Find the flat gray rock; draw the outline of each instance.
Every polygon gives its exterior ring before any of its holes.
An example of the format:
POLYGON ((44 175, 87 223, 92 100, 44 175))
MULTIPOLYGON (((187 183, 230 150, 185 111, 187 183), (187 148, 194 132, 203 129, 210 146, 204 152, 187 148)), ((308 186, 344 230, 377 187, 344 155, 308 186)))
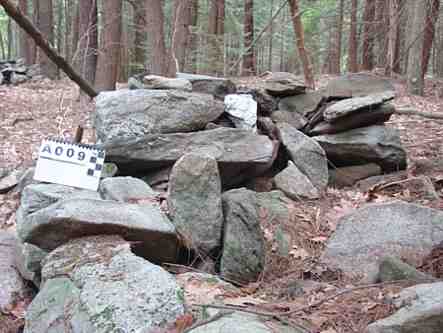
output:
POLYGON ((280 190, 286 194, 290 198, 294 200, 299 200, 303 198, 316 199, 320 197, 319 191, 311 182, 306 175, 305 175, 291 162, 289 162, 287 167, 282 171, 275 176, 274 180, 276 188, 280 190))
POLYGON ((399 134, 395 129, 383 126, 377 126, 373 126, 360 128, 336 134, 318 136, 314 137, 324 150, 329 160, 336 166, 342 166, 357 165, 369 163, 375 163, 381 166, 384 172, 391 172, 405 169, 407 164, 407 160, 406 152, 402 146, 399 134))
POLYGON ((271 219, 274 221, 283 220, 287 220, 289 217, 288 209, 285 200, 289 200, 279 191, 259 193, 242 188, 228 191, 222 194, 224 216, 225 222, 224 229, 223 250, 221 262, 220 272, 222 276, 234 281, 238 281, 242 283, 256 281, 264 267, 265 261, 265 245, 260 223, 268 223, 267 219, 271 219), (264 217, 262 211, 268 212, 264 217))
POLYGON ((360 73, 352 73, 338 77, 329 81, 325 89, 325 95, 329 97, 344 96, 360 97, 378 93, 383 93, 389 91, 395 91, 395 88, 390 80, 372 74, 360 73))
MULTIPOLYGON (((27 286, 17 270, 15 263, 15 248, 18 242, 14 235, 6 231, 0 231, 0 277, 1 275, 0 284, 0 312, 7 312, 13 308, 16 303, 29 299, 32 295, 32 290, 27 286)), ((1 329, 1 322, 0 327, 1 329)))
POLYGON ((22 193, 20 208, 24 217, 39 210, 47 207, 60 200, 77 198, 88 199, 100 199, 100 196, 98 192, 89 190, 79 189, 67 186, 56 184, 41 184, 32 184, 25 187, 22 193))
POLYGON ((328 183, 328 171, 326 155, 322 147, 314 140, 304 134, 293 127, 286 123, 279 123, 277 126, 280 140, 285 147, 288 153, 290 158, 301 172, 306 175, 313 185, 320 191, 324 190, 328 183))
POLYGON ((384 103, 391 100, 395 98, 395 93, 391 91, 381 93, 373 94, 367 96, 361 97, 356 97, 339 101, 328 107, 326 109, 323 114, 325 121, 331 123, 335 122, 344 117, 364 112, 369 110, 378 108, 384 103))
POLYGON ((375 108, 369 108, 340 118, 331 123, 323 121, 317 124, 308 132, 309 136, 315 136, 327 134, 333 134, 348 131, 357 128, 365 127, 382 124, 388 121, 395 112, 395 107, 391 104, 387 103, 375 108))
POLYGON ((323 99, 324 92, 322 89, 317 91, 309 91, 304 94, 283 98, 279 101, 279 110, 293 112, 295 112, 304 117, 308 114, 316 110, 319 106, 323 99))
POLYGON ((379 175, 383 172, 380 166, 374 163, 352 166, 337 168, 329 170, 329 185, 337 188, 350 187, 357 183, 360 180, 379 175))
POLYGON ((2 176, 0 176, 0 194, 3 194, 8 192, 14 188, 19 182, 25 170, 21 170, 17 169, 17 170, 8 171, 4 171, 2 176))
POLYGON ((406 263, 400 259, 395 257, 391 257, 387 256, 382 258, 379 263, 379 270, 374 283, 382 283, 392 281, 402 281, 406 280, 413 281, 430 282, 435 279, 431 276, 419 271, 414 267, 406 263))
POLYGON ((122 235, 125 239, 136 242, 140 248, 140 254, 155 262, 176 261, 176 236, 174 227, 156 204, 146 202, 142 205, 124 203, 112 201, 85 199, 67 199, 56 203, 27 216, 22 223, 17 223, 17 232, 22 241, 33 244, 45 250, 52 250, 72 239, 85 236, 101 234, 113 234, 122 235))
POLYGON ((378 270, 378 262, 382 257, 389 256, 405 259, 410 264, 419 265, 421 260, 431 253, 433 248, 443 241, 443 212, 417 205, 400 202, 377 204, 368 205, 340 219, 337 229, 327 243, 322 260, 332 268, 338 268, 350 275, 361 275, 365 278, 371 278, 378 270))
POLYGON ((386 318, 376 321, 368 326, 365 333, 439 333, 443 331, 443 282, 435 282, 437 283, 422 284, 407 288, 400 292, 399 297, 395 299, 395 305, 400 309, 392 315, 386 318))
POLYGON ((181 79, 185 79, 190 81, 192 85, 192 91, 197 92, 204 93, 213 95, 215 98, 223 100, 226 95, 236 93, 236 87, 234 83, 230 80, 222 78, 215 77, 203 75, 192 74, 184 73, 177 73, 176 77, 181 79))
POLYGON ((58 248, 45 258, 42 272, 43 288, 28 308, 24 333, 65 332, 67 326, 74 332, 102 333, 115 332, 142 332, 164 327, 175 320, 184 313, 181 292, 173 276, 160 267, 132 254, 128 243, 117 236, 93 236, 74 240, 58 248))
POLYGON ((98 140, 102 143, 107 143, 117 138, 140 138, 148 134, 153 134, 196 131, 205 128, 206 124, 218 118, 223 112, 223 105, 215 102, 213 97, 209 95, 192 93, 175 90, 153 90, 142 89, 138 90, 120 90, 100 93, 96 98, 95 128, 98 140))
POLYGON ((200 251, 205 255, 211 253, 215 250, 220 249, 222 236, 223 218, 221 195, 221 183, 216 159, 209 156, 193 154, 191 153, 185 155, 176 162, 171 172, 168 193, 168 209, 173 223, 181 234, 190 242, 192 246, 200 251))
POLYGON ((208 130, 191 133, 182 133, 155 135, 150 135, 138 140, 120 140, 112 144, 105 146, 108 160, 115 162, 123 173, 146 172, 174 164, 183 155, 190 152, 204 153, 214 157, 219 164, 222 179, 224 184, 230 184, 243 181, 245 176, 252 177, 258 172, 262 172, 269 168, 275 157, 275 146, 267 136, 258 135, 246 130, 227 128, 217 128, 219 129, 208 130))
POLYGON ((192 90, 192 85, 190 81, 185 79, 179 78, 170 78, 154 75, 148 75, 143 78, 144 89, 166 89, 181 90, 189 92, 193 91, 192 90))
POLYGON ((260 83, 264 88, 271 96, 278 97, 284 97, 296 95, 303 94, 305 93, 306 89, 303 79, 291 73, 281 72, 274 72, 262 82, 260 83))
POLYGON ((127 202, 136 201, 142 199, 152 199, 156 197, 157 193, 148 185, 142 180, 137 178, 131 177, 113 177, 104 179, 100 182, 99 191, 103 199, 108 200, 113 200, 121 202, 127 202))

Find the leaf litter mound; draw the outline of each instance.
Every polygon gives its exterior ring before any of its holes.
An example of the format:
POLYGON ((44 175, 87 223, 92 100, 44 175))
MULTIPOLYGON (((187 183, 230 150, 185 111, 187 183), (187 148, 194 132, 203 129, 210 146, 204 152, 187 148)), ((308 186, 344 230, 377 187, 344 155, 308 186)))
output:
MULTIPOLYGON (((309 332, 334 333, 362 332, 369 323, 387 316, 394 311, 391 303, 386 301, 408 284, 390 284, 370 286, 361 286, 336 271, 331 271, 319 264, 319 258, 329 237, 334 231, 340 218, 369 202, 384 202, 397 199, 413 202, 437 209, 442 209, 443 167, 443 122, 415 116, 394 115, 388 125, 398 129, 408 154, 408 168, 400 180, 386 181, 371 187, 362 192, 354 188, 340 189, 329 188, 321 199, 313 201, 287 201, 291 219, 285 221, 269 220, 266 211, 262 211, 263 229, 267 246, 267 266, 257 282, 240 288, 240 295, 228 295, 230 302, 258 313, 275 313, 275 318, 298 327, 304 327, 309 332), (434 186, 437 197, 430 198, 412 179, 426 176, 434 186), (236 296, 239 302, 232 301, 236 296)), ((0 86, 0 164, 1 168, 18 168, 31 166, 37 155, 37 151, 42 139, 53 136, 71 139, 78 125, 85 127, 84 142, 93 142, 92 118, 93 104, 86 98, 79 98, 78 87, 66 80, 55 81, 41 80, 28 82, 18 86, 0 86)), ((395 101, 397 107, 411 106, 419 111, 424 111, 443 115, 443 102, 435 92, 443 90, 443 82, 427 79, 425 97, 411 96, 406 93, 404 80, 393 80, 398 96, 395 101)), ((11 192, 0 196, 0 229, 14 225, 14 213, 18 205, 19 195, 11 192)), ((439 278, 443 275, 443 249, 437 248, 419 269, 433 274, 439 278)), ((187 325, 177 324, 168 332, 184 332, 187 325)), ((22 322, 21 316, 8 314, 10 323, 22 322)), ((332 77, 324 76, 317 85, 322 85, 332 77)), ((241 81, 249 83, 260 78, 249 78, 241 81)))

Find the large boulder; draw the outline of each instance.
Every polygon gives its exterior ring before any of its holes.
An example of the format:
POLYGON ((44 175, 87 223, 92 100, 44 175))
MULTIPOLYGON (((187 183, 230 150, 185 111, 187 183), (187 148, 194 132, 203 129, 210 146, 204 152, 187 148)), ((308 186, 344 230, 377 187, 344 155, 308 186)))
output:
POLYGON ((123 202, 128 202, 146 199, 152 199, 156 197, 157 193, 147 184, 142 180, 137 178, 131 177, 114 177, 108 178, 102 180, 99 187, 99 191, 103 199, 108 200, 113 200, 123 202))
POLYGON ((266 170, 270 167, 275 157, 276 148, 271 140, 266 136, 258 135, 246 130, 227 128, 217 128, 217 129, 201 131, 193 133, 182 133, 155 135, 150 135, 138 140, 122 140, 106 146, 107 158, 117 164, 122 173, 146 172, 174 164, 180 157, 189 152, 205 153, 214 157, 219 164, 223 184, 235 184, 266 170))
POLYGON ((324 190, 328 183, 328 169, 326 155, 321 146, 314 140, 304 134, 293 127, 286 123, 279 123, 277 126, 280 140, 288 152, 290 158, 301 172, 306 175, 313 185, 320 191, 324 190))
POLYGON ((374 126, 359 128, 345 132, 314 137, 324 150, 329 160, 336 166, 342 166, 357 165, 369 163, 375 163, 381 166, 384 172, 390 172, 405 169, 407 164, 406 157, 406 152, 402 146, 399 134, 395 129, 383 126, 374 126))
POLYGON ((388 92, 373 94, 362 97, 356 97, 348 99, 343 100, 335 103, 327 107, 323 113, 324 120, 330 123, 333 123, 341 119, 352 115, 370 111, 376 109, 386 102, 394 99, 395 95, 394 91, 386 91, 388 92))
POLYGON ((311 113, 317 109, 324 98, 324 90, 319 90, 317 91, 310 91, 303 94, 298 95, 284 98, 281 99, 279 103, 279 110, 292 112, 296 112, 302 116, 306 116, 307 114, 311 113))
POLYGON ((17 224, 18 234, 22 241, 33 244, 45 250, 52 250, 74 238, 91 235, 104 234, 113 234, 122 235, 125 239, 136 242, 141 255, 155 262, 176 261, 176 251, 177 241, 174 227, 156 204, 147 202, 142 205, 122 203, 113 201, 86 199, 67 199, 56 203, 27 216, 22 223, 17 224))
POLYGON ((287 220, 289 215, 287 206, 284 202, 288 199, 279 191, 259 193, 242 188, 228 191, 222 194, 224 219, 225 219, 224 231, 223 248, 221 261, 220 272, 222 276, 234 281, 238 281, 243 283, 247 282, 256 281, 264 267, 265 261, 265 246, 263 233, 261 229, 261 222, 266 223, 267 217, 273 219, 274 221, 287 220))
POLYGON ((177 78, 181 79, 185 79, 190 81, 192 85, 192 91, 197 92, 204 93, 213 95, 215 98, 223 100, 226 95, 236 93, 236 86, 232 81, 227 79, 209 76, 184 73, 177 73, 177 78))
POLYGON ((301 172, 290 160, 288 166, 274 177, 275 186, 286 194, 290 198, 294 200, 300 200, 301 198, 316 199, 320 197, 320 194, 318 190, 311 182, 306 175, 301 172))
POLYGON ((433 248, 443 241, 443 212, 417 205, 400 202, 368 205, 340 219, 336 230, 327 243, 322 260, 332 268, 338 268, 350 275, 360 275, 366 280, 372 280, 378 269, 378 262, 382 256, 390 256, 405 259, 408 263, 418 266, 425 257, 430 254, 433 248))
POLYGON ((379 107, 369 108, 361 112, 353 113, 347 116, 342 117, 336 120, 332 123, 322 121, 315 125, 308 133, 311 136, 315 136, 327 134, 333 134, 343 132, 357 128, 386 123, 395 112, 395 107, 391 104, 384 104, 379 107))
POLYGON ((41 276, 41 263, 48 253, 48 252, 43 250, 36 246, 28 243, 24 243, 17 241, 15 248, 15 265, 18 270, 23 278, 29 281, 32 281, 36 287, 40 288, 41 276))
POLYGON ((110 332, 142 332, 164 327, 175 320, 184 313, 181 291, 172 275, 160 267, 132 254, 129 243, 117 236, 93 236, 74 240, 56 249, 45 258, 42 272, 43 288, 28 308, 24 333, 65 332, 67 327, 73 332, 105 333, 110 332))
POLYGON ((139 138, 149 134, 153 134, 196 131, 202 129, 210 122, 218 118, 223 112, 223 104, 214 101, 212 95, 192 93, 175 90, 153 90, 141 89, 139 90, 120 90, 100 93, 96 98, 95 128, 98 140, 103 143, 107 143, 117 138, 139 138))
POLYGON ((325 89, 326 90, 325 95, 329 97, 344 96, 349 96, 356 97, 365 96, 377 93, 384 93, 388 91, 396 91, 390 80, 372 74, 360 73, 353 73, 338 77, 329 81, 325 89))
POLYGON ((221 242, 223 222, 223 217, 221 195, 221 183, 216 159, 209 156, 199 155, 190 153, 185 155, 176 162, 171 172, 168 194, 168 208, 173 223, 177 229, 190 243, 190 245, 205 254, 209 254, 221 248, 221 242))
POLYGON ((398 296, 394 300, 394 304, 399 310, 389 317, 379 320, 369 325, 364 333, 439 333, 443 331, 443 282, 435 282, 437 283, 422 284, 407 288, 400 292, 398 296))
MULTIPOLYGON (((20 275, 15 264, 15 248, 18 242, 16 238, 13 234, 6 231, 0 231, 0 274, 1 278, 0 283, 0 313, 8 313, 18 303, 29 299, 32 295, 32 291, 26 284, 20 275)), ((1 327, 1 321, 0 323, 0 329, 1 327)))

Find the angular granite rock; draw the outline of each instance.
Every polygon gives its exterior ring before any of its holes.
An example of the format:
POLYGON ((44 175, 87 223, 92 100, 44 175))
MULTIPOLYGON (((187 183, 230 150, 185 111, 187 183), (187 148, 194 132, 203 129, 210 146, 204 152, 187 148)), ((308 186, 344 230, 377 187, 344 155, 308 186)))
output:
POLYGON ((302 173, 306 175, 313 185, 321 192, 328 185, 328 171, 326 155, 321 146, 314 140, 304 134, 293 127, 286 123, 279 123, 277 126, 280 140, 285 147, 288 153, 290 158, 302 173))
POLYGON ((234 124, 236 128, 242 128, 240 129, 250 130, 255 133, 257 125, 257 102, 253 99, 252 95, 246 94, 230 94, 225 97, 224 101, 225 107, 225 112, 234 124))
POLYGON ((284 111, 279 110, 272 113, 271 118, 275 123, 287 123, 299 130, 306 126, 307 122, 306 118, 303 117, 303 116, 296 112, 284 111))
POLYGON ((399 134, 395 129, 383 126, 375 126, 359 128, 345 132, 334 134, 312 137, 319 143, 326 153, 327 157, 335 166, 342 166, 357 165, 369 163, 375 163, 381 166, 384 172, 391 172, 405 169, 407 164, 406 157, 406 152, 402 146, 399 134))
POLYGON ((191 82, 193 91, 196 92, 204 93, 213 95, 215 98, 223 100, 226 95, 236 93, 236 85, 232 81, 227 79, 209 76, 184 73, 177 73, 177 78, 189 80, 191 82))
POLYGON ((209 254, 221 247, 221 243, 223 222, 223 217, 221 195, 221 183, 216 159, 209 156, 201 155, 191 153, 185 155, 176 162, 171 172, 168 193, 168 207, 172 221, 180 233, 190 242, 192 246, 205 254, 209 254))
POLYGON ((17 223, 17 232, 22 241, 33 244, 45 250, 52 250, 72 239, 85 236, 103 234, 113 234, 120 235, 126 239, 137 243, 141 255, 154 262, 175 261, 177 241, 174 227, 157 205, 146 203, 141 205, 102 200, 82 199, 67 199, 56 203, 27 216, 22 223, 17 223))
POLYGON ((163 90, 167 89, 176 90, 181 90, 189 92, 192 91, 192 85, 190 81, 185 79, 177 78, 170 78, 154 75, 148 75, 143 78, 144 89, 158 89, 163 90))
POLYGON ((102 143, 108 143, 115 139, 126 139, 140 138, 148 134, 172 133, 177 132, 189 132, 203 129, 208 123, 218 118, 223 112, 223 106, 215 102, 213 97, 209 95, 185 92, 176 90, 153 90, 142 89, 138 90, 119 90, 100 93, 96 98, 95 126, 98 140, 102 143))
POLYGON ((316 110, 319 106, 323 99, 324 91, 322 90, 315 91, 309 91, 304 94, 288 97, 281 99, 279 103, 279 110, 293 112, 295 112, 304 117, 308 114, 316 110))
POLYGON ((300 200, 301 198, 316 199, 320 197, 319 191, 311 182, 306 175, 301 172, 290 160, 288 166, 274 177, 275 186, 283 192, 290 198, 294 200, 300 200))
POLYGON ((128 243, 118 236, 96 236, 77 239, 59 247, 45 258, 42 272, 43 288, 28 308, 24 333, 66 332, 67 327, 73 332, 103 333, 114 332, 142 332, 164 327, 184 313, 181 292, 173 276, 160 267, 132 254, 128 243))
POLYGON ((157 194, 153 189, 142 180, 137 178, 131 177, 113 177, 104 179, 100 182, 99 191, 103 199, 108 200, 113 200, 123 202, 128 202, 140 199, 144 199, 155 198, 157 194))

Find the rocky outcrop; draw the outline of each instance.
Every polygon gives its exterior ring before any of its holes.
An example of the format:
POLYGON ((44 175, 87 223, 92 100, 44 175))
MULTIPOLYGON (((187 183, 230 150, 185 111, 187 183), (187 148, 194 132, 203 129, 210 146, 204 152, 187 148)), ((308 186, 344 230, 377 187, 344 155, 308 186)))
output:
POLYGON ((215 159, 209 156, 199 155, 190 153, 185 155, 176 162, 171 172, 170 179, 167 202, 170 216, 174 225, 191 247, 206 255, 220 249, 222 236, 223 218, 221 195, 221 185, 217 163, 215 159))
POLYGON ((208 123, 218 118, 224 112, 221 103, 216 103, 211 95, 191 93, 175 90, 153 90, 141 89, 139 90, 120 90, 100 93, 96 98, 95 126, 98 140, 102 143, 108 143, 116 139, 126 139, 141 138, 146 135, 153 134, 181 132, 189 132, 203 129, 208 123))
POLYGON ((388 256, 405 259, 408 263, 418 265, 422 259, 429 255, 433 248, 443 241, 443 212, 422 206, 400 202, 380 204, 372 204, 358 210, 340 219, 337 229, 328 241, 322 259, 326 263, 331 267, 340 269, 350 275, 360 275, 367 279, 372 280, 377 271, 378 261, 383 257, 388 256))
POLYGON ((386 172, 391 172, 405 169, 407 164, 406 159, 406 152, 402 146, 398 132, 394 129, 383 126, 371 126, 355 129, 341 133, 314 137, 324 150, 330 161, 336 166, 357 165, 369 163, 377 163, 386 172))
POLYGON ((181 292, 173 277, 162 268, 132 254, 128 243, 118 236, 97 236, 76 239, 56 249, 45 258, 42 271, 43 287, 28 309, 26 316, 25 333, 65 332, 67 327, 74 332, 85 332, 104 333, 121 331, 128 332, 139 332, 164 327, 184 313, 181 292))

